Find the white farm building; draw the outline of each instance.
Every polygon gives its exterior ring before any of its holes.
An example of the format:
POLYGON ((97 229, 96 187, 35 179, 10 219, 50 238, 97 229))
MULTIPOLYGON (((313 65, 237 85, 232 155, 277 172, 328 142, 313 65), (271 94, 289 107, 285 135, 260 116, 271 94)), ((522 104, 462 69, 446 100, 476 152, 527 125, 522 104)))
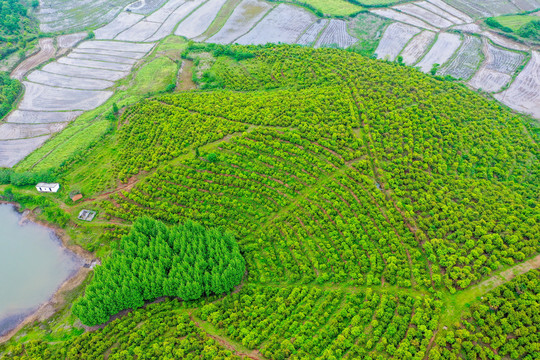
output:
POLYGON ((60 184, 56 183, 39 183, 36 185, 36 189, 40 192, 54 192, 54 193, 58 192, 59 188, 60 188, 60 184))

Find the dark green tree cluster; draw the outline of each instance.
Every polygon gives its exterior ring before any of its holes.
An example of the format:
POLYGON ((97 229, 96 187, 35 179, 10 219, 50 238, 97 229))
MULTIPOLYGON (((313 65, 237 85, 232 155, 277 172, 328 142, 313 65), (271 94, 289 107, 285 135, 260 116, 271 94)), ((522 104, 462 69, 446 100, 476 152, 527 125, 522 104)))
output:
POLYGON ((10 78, 8 73, 0 72, 0 118, 1 118, 11 111, 13 106, 22 90, 22 85, 18 80, 10 78))
POLYGON ((522 27, 518 29, 517 34, 522 37, 532 39, 538 41, 540 41, 540 20, 533 20, 522 26, 522 27))
POLYGON ((521 37, 526 38, 537 41, 540 41, 540 20, 533 20, 529 21, 523 25, 515 31, 513 29, 503 25, 495 18, 490 17, 485 20, 486 24, 494 28, 499 29, 507 33, 512 34, 511 37, 515 34, 519 35, 521 37))
POLYGON ((53 182, 56 180, 55 175, 51 170, 49 170, 38 172, 19 172, 12 170, 14 169, 6 168, 7 169, 0 168, 0 185, 13 184, 11 185, 20 186, 35 185, 39 182, 53 182))
POLYGON ((124 236, 110 257, 104 260, 103 265, 97 267, 92 281, 85 290, 85 295, 74 304, 73 313, 80 318, 83 323, 90 326, 106 322, 113 315, 123 310, 141 307, 148 300, 153 300, 162 296, 178 297, 184 300, 195 300, 204 295, 221 294, 228 292, 241 282, 245 271, 245 263, 233 236, 216 229, 206 229, 197 223, 189 222, 169 228, 161 222, 148 218, 141 218, 134 223, 129 235, 124 236))
POLYGON ((540 270, 532 270, 496 288, 470 307, 470 311, 463 317, 459 326, 452 327, 437 337, 436 347, 430 354, 430 359, 524 359, 531 360, 540 358, 540 270))
POLYGON ((34 40, 37 36, 38 31, 37 26, 37 22, 29 16, 29 11, 25 5, 19 0, 0 0, 0 60, 19 49, 24 49, 28 40, 34 40))

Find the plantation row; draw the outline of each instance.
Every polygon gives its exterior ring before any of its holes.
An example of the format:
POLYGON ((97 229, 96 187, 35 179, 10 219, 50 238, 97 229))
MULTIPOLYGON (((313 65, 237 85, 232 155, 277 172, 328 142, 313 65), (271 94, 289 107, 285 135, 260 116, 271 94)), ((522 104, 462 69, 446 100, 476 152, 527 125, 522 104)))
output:
MULTIPOLYGON (((402 66, 373 61, 352 53, 329 49, 317 50, 286 46, 255 48, 232 46, 229 54, 252 52, 253 57, 235 63, 227 56, 219 56, 209 72, 229 90, 168 95, 129 108, 122 119, 118 147, 125 150, 118 161, 121 179, 150 169, 187 151, 241 130, 245 133, 219 144, 215 153, 180 161, 161 167, 133 190, 116 195, 103 204, 110 216, 130 221, 146 214, 172 223, 192 218, 208 226, 222 226, 236 232, 247 253, 252 280, 278 282, 284 275, 291 281, 349 282, 369 285, 387 282, 400 286, 465 288, 503 266, 519 262, 539 251, 540 219, 536 196, 539 182, 538 149, 520 118, 503 110, 500 106, 470 93, 461 85, 435 80, 402 66)), ((197 44, 193 52, 204 50, 197 44)), ((221 48, 209 47, 215 53, 221 48)))
POLYGON ((273 359, 351 359, 362 358, 369 359, 393 357, 399 359, 422 359, 437 326, 439 301, 435 301, 431 298, 416 298, 406 295, 378 293, 368 289, 364 292, 352 293, 319 289, 315 287, 302 287, 282 288, 247 286, 240 292, 227 297, 221 301, 203 306, 195 313, 201 318, 224 330, 228 336, 240 342, 249 348, 257 348, 265 357, 273 359))
POLYGON ((195 359, 208 360, 221 359, 226 360, 241 359, 222 346, 194 324, 175 299, 174 300, 150 305, 143 309, 136 310, 107 324, 103 329, 82 334, 66 341, 57 342, 50 345, 40 340, 32 340, 23 345, 19 344, 7 347, 6 351, 3 355, 3 359, 16 360, 53 360, 76 359, 86 360, 101 359, 117 360, 135 358, 140 360, 163 359, 195 359))
POLYGON ((479 302, 472 305, 468 313, 462 320, 459 326, 452 327, 438 336, 434 350, 430 352, 430 358, 435 360, 460 358, 467 359, 484 359, 488 358, 497 359, 506 358, 531 360, 540 358, 540 338, 539 334, 540 318, 540 270, 533 270, 495 289, 482 298, 479 302))
MULTIPOLYGON (((220 145, 221 151, 215 163, 203 158, 183 162, 174 167, 167 165, 132 190, 113 197, 113 202, 103 202, 110 215, 131 221, 139 216, 153 216, 174 223, 190 217, 211 226, 223 226, 235 230, 240 237, 247 237, 243 244, 253 258, 250 276, 255 281, 280 281, 284 276, 290 281, 349 282, 353 284, 380 284, 385 281, 407 287, 412 286, 411 270, 419 285, 432 286, 422 255, 416 248, 416 241, 392 203, 387 202, 382 193, 371 179, 372 173, 366 160, 353 165, 347 164, 338 152, 319 144, 335 145, 321 134, 316 141, 304 138, 299 131, 258 129, 220 145), (289 210, 261 229, 259 225, 281 210, 289 210), (408 254, 414 254, 413 262, 409 263, 408 254), (336 179, 326 180, 330 176, 336 179)), ((343 146, 338 151, 353 153, 352 149, 343 146)), ((350 137, 350 145, 358 147, 358 142, 350 137)))

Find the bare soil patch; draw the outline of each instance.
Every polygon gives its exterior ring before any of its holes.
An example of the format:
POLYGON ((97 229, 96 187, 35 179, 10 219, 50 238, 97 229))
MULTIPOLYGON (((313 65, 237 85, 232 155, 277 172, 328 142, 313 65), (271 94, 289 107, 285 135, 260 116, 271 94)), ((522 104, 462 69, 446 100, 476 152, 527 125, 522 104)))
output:
POLYGON ((11 77, 21 81, 26 74, 32 69, 54 57, 56 51, 54 47, 53 40, 52 38, 41 38, 39 42, 40 49, 38 53, 26 59, 13 70, 11 77))

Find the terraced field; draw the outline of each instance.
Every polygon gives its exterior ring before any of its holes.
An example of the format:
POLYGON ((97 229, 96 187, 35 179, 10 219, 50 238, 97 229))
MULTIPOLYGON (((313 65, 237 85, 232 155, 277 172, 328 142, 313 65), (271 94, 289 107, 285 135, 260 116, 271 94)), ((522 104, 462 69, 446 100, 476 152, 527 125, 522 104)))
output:
MULTIPOLYGON (((35 114, 28 120, 33 124, 54 123, 53 114, 61 124, 73 120, 73 116, 63 116, 65 111, 74 114, 94 109, 112 96, 116 81, 125 77, 152 48, 155 43, 172 34, 211 43, 229 44, 234 43, 245 44, 286 43, 317 47, 356 47, 366 40, 353 37, 354 19, 319 19, 311 12, 300 6, 255 0, 155 0, 141 1, 128 5, 118 0, 109 4, 108 12, 100 17, 96 16, 101 3, 94 3, 88 11, 84 26, 106 24, 94 30, 95 40, 83 42, 70 51, 86 34, 63 35, 57 38, 57 56, 68 53, 38 70, 28 73, 24 79, 26 92, 19 106, 19 111, 7 118, 7 122, 18 124, 21 112, 35 114), (224 23, 221 27, 211 26, 217 17, 224 23)), ((493 93, 509 88, 496 97, 511 108, 538 116, 535 109, 540 107, 536 93, 537 72, 534 61, 513 81, 525 64, 530 48, 493 32, 485 30, 473 22, 480 16, 498 14, 507 11, 528 10, 537 4, 537 0, 516 1, 498 0, 488 7, 466 0, 425 0, 392 5, 386 8, 368 8, 374 17, 383 17, 393 22, 383 30, 369 36, 376 36, 374 52, 378 58, 393 61, 402 59, 405 64, 417 67, 425 72, 436 71, 438 75, 448 75, 468 82, 471 87, 493 93), (453 29, 464 33, 459 36, 453 29)), ((73 30, 80 27, 73 26, 84 7, 77 0, 65 8, 60 1, 47 0, 39 7, 44 30, 73 30)), ((10 157, 3 157, 0 166, 12 166, 32 151, 31 141, 38 146, 55 131, 40 129, 35 131, 19 131, 11 134, 33 134, 32 138, 0 139, 0 147, 13 148, 13 141, 25 139, 26 150, 16 156, 17 161, 10 157)), ((22 78, 27 70, 14 72, 15 76, 22 78)), ((50 56, 46 48, 41 58, 50 56)))

